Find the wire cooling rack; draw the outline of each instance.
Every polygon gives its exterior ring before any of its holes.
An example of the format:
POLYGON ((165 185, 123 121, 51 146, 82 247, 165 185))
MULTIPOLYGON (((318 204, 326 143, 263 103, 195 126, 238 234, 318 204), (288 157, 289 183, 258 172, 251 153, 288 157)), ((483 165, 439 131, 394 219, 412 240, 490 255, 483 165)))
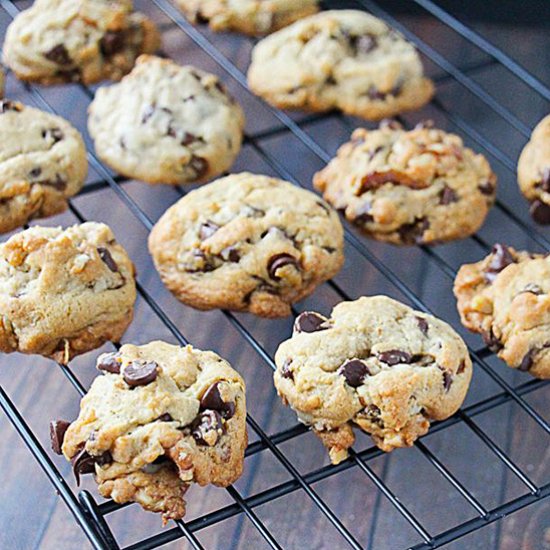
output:
MULTIPOLYGON (((423 118, 433 118, 438 126, 460 133, 468 144, 487 156, 500 177, 499 198, 483 230, 469 239, 434 248, 397 249, 366 239, 346 223, 347 262, 344 271, 297 307, 328 312, 336 302, 382 291, 450 321, 469 343, 475 374, 466 403, 454 417, 433 424, 429 434, 416 442, 414 448, 385 455, 361 434, 347 461, 332 467, 319 443, 277 400, 270 380, 275 346, 289 334, 292 320, 267 321, 229 312, 195 313, 176 303, 159 284, 149 262, 138 268, 139 315, 147 322, 160 322, 171 339, 186 345, 192 326, 194 344, 210 331, 211 346, 227 356, 238 369, 250 361, 248 387, 250 444, 246 452, 245 475, 232 487, 189 494, 188 498, 215 502, 160 530, 138 530, 138 524, 151 525, 141 515, 133 520, 138 540, 122 541, 111 525, 138 506, 120 505, 108 500, 98 503, 88 490, 76 490, 66 464, 47 450, 45 420, 36 433, 1 384, 0 405, 95 549, 146 550, 181 539, 190 548, 401 548, 428 549, 459 541, 453 548, 475 548, 465 536, 492 525, 491 535, 481 539, 479 548, 498 548, 503 532, 503 518, 546 498, 550 492, 550 472, 532 467, 538 461, 544 462, 550 431, 546 418, 549 384, 505 368, 478 339, 465 333, 458 322, 450 289, 460 263, 480 259, 497 239, 531 250, 550 251, 549 231, 533 225, 515 184, 515 159, 535 123, 549 110, 550 88, 499 48, 430 0, 402 3, 416 8, 412 16, 386 11, 383 1, 359 0, 355 2, 326 2, 324 7, 353 7, 367 10, 388 22, 416 45, 438 87, 435 99, 423 111, 400 118, 406 127, 423 118), (223 353, 224 334, 232 334, 223 353)), ((242 36, 212 34, 208 29, 191 27, 169 0, 140 1, 135 6, 155 18, 163 31, 166 52, 180 62, 194 64, 221 75, 231 92, 245 105, 249 123, 238 168, 271 173, 309 188, 312 173, 324 165, 355 126, 371 124, 333 112, 321 114, 288 114, 267 105, 247 92, 245 72, 253 40, 242 36)), ((145 236, 164 209, 188 190, 151 187, 116 176, 97 159, 87 135, 91 179, 70 205, 71 221, 102 220, 110 202, 118 205, 111 222, 120 241, 135 255, 145 256, 145 236), (143 242, 122 233, 141 232, 143 242)), ((85 109, 95 90, 78 84, 50 89, 11 81, 13 97, 67 117, 85 133, 85 109)), ((4 31, 10 20, 30 2, 0 0, 0 27, 4 31)), ((57 367, 81 396, 86 390, 72 366, 57 367)), ((40 411, 46 421, 54 412, 40 411)))

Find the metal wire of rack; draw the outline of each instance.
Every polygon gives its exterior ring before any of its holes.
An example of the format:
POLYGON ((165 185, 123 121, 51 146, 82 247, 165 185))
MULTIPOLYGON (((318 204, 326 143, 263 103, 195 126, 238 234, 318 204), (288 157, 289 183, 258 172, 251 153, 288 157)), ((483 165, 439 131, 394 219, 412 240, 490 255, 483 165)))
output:
MULTIPOLYGON (((525 493, 489 508, 425 445, 422 437, 414 446, 471 508, 474 514, 473 518, 438 532, 431 532, 410 508, 406 506, 370 464, 384 453, 372 445, 361 451, 351 451, 349 460, 335 466, 327 465, 303 473, 281 449, 280 445, 298 438, 308 431, 301 423, 269 435, 249 413, 246 423, 257 438, 246 450, 247 457, 268 451, 291 478, 254 494, 243 495, 233 486, 225 489, 232 503, 189 521, 176 521, 175 526, 125 547, 133 550, 154 548, 184 537, 192 548, 204 548, 196 534, 231 517, 245 516, 270 548, 282 548, 275 533, 267 527, 255 510, 262 505, 301 490, 352 548, 372 547, 372 537, 365 547, 315 488, 315 484, 355 467, 377 488, 377 504, 385 498, 418 535, 420 541, 410 547, 418 550, 438 547, 462 537, 547 497, 550 493, 550 482, 536 483, 480 425, 475 418, 506 403, 515 403, 540 429, 546 439, 550 433, 550 424, 524 397, 549 385, 547 381, 529 380, 514 386, 489 364, 491 353, 486 347, 470 349, 476 369, 481 369, 499 388, 499 392, 464 407, 454 416, 444 421, 433 423, 429 433, 433 434, 460 424, 464 425, 524 487, 525 493)), ((450 28, 487 55, 489 59, 458 68, 374 0, 356 0, 355 5, 385 20, 411 40, 425 57, 445 72, 436 80, 439 85, 452 81, 458 83, 505 123, 527 139, 532 129, 481 86, 471 75, 488 66, 501 66, 545 100, 550 100, 550 89, 505 53, 430 0, 413 0, 436 21, 450 28)), ((4 388, 0 386, 0 405, 11 422, 74 516, 93 546, 98 549, 116 549, 121 548, 107 521, 108 516, 127 507, 108 501, 99 504, 88 491, 74 493, 4 388)), ((277 175, 298 185, 303 185, 265 145, 265 140, 290 134, 316 158, 325 164, 332 156, 308 130, 310 126, 337 118, 350 131, 354 126, 348 118, 334 112, 310 115, 297 119, 265 104, 263 109, 277 120, 279 124, 245 135, 245 142, 277 175)), ((246 89, 246 77, 236 64, 217 48, 204 32, 190 25, 168 0, 151 0, 152 4, 170 20, 169 28, 179 29, 240 87, 246 89)), ((346 244, 384 278, 416 308, 430 313, 431 308, 410 285, 397 275, 381 260, 366 240, 350 227, 346 227, 346 244)), ((79 196, 106 190, 112 191, 146 230, 150 230, 154 222, 125 188, 129 180, 113 176, 91 151, 88 155, 90 166, 101 178, 86 185, 79 196)), ((497 145, 482 135, 464 116, 450 111, 437 96, 430 106, 459 129, 506 170, 515 174, 515 161, 497 145)), ((260 341, 239 315, 223 310, 223 316, 268 367, 274 369, 273 360, 260 341)), ((540 229, 535 229, 502 200, 498 200, 495 208, 543 250, 550 251, 550 241, 540 229)), ((187 338, 143 283, 138 282, 139 295, 178 342, 187 345, 187 338)), ((421 255, 446 278, 452 281, 457 271, 440 249, 420 246, 421 255)), ((25 85, 26 92, 41 109, 56 112, 39 87, 25 85)), ((69 366, 58 365, 60 370, 81 396, 86 389, 69 366)), ((20 11, 19 0, 0 0, 0 7, 12 18, 20 11)), ((340 282, 332 281, 326 283, 339 299, 352 299, 340 282)), ((478 234, 469 239, 484 251, 491 249, 488 241, 478 234)), ((73 200, 69 210, 81 223, 87 218, 73 200)), ((93 99, 93 89, 81 86, 89 100, 93 99)), ((187 192, 179 187, 177 192, 182 196, 187 192)), ((331 7, 338 2, 325 2, 331 7)))

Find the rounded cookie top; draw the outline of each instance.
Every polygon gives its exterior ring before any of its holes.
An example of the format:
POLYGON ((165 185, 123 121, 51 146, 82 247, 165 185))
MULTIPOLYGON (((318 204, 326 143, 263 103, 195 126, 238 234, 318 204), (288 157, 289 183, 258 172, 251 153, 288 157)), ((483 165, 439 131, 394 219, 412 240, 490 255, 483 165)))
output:
POLYGON ((264 39, 254 48, 248 78, 251 89, 269 102, 281 108, 303 108, 316 111, 338 108, 347 113, 375 120, 420 107, 429 101, 433 93, 433 83, 423 76, 422 64, 414 46, 380 20, 362 11, 339 10, 324 12, 305 18, 264 39))
POLYGON ((542 224, 550 224, 550 114, 540 121, 532 133, 531 138, 522 151, 518 163, 518 180, 521 191, 531 204, 530 213, 536 222, 542 224))
POLYGON ((433 316, 418 312, 386 296, 374 296, 337 304, 329 319, 315 312, 306 312, 297 317, 292 337, 279 346, 275 358, 277 367, 274 379, 278 393, 297 413, 300 420, 310 426, 328 448, 333 462, 337 463, 347 457, 347 450, 354 442, 352 426, 357 426, 371 435, 378 447, 385 451, 412 445, 417 438, 428 431, 430 419, 441 420, 453 414, 463 402, 472 375, 472 365, 464 342, 449 325, 433 316))
POLYGON ((81 189, 87 174, 87 162, 85 145, 79 132, 63 118, 8 100, 0 100, 0 232, 10 231, 24 224, 34 218, 45 217, 64 211, 67 207, 67 198, 73 196, 81 189))
POLYGON ((250 312, 267 317, 290 315, 290 305, 308 295, 321 283, 338 273, 343 261, 343 230, 337 215, 329 206, 312 193, 279 179, 248 173, 241 173, 228 176, 192 192, 181 199, 164 214, 152 230, 149 239, 149 248, 160 276, 167 287, 184 303, 200 309, 223 308, 250 312))
POLYGON ((318 9, 318 0, 177 0, 177 4, 186 16, 192 23, 200 23, 207 22, 212 29, 216 31, 232 30, 251 35, 262 35, 278 30, 303 17, 316 13, 318 9))
POLYGON ((143 346, 123 345, 117 353, 102 354, 98 359, 97 368, 104 374, 94 380, 88 392, 82 399, 78 418, 71 425, 55 423, 52 427, 52 447, 72 461, 75 474, 94 473, 101 494, 118 502, 137 501, 146 509, 163 513, 164 518, 180 519, 185 513, 184 493, 191 483, 227 486, 241 475, 247 442, 246 421, 245 385, 239 374, 224 360, 215 353, 155 341, 143 346))
POLYGON ((431 127, 425 122, 409 132, 394 121, 382 124, 378 130, 356 129, 350 141, 341 146, 335 158, 314 177, 314 185, 335 208, 343 210, 347 219, 358 225, 372 238, 397 244, 433 243, 463 238, 474 233, 482 224, 495 199, 496 189, 496 178, 485 158, 464 146, 460 137, 431 127))
POLYGON ((180 66, 171 61, 152 56, 141 56, 132 72, 117 84, 99 89, 89 109, 89 127, 98 155, 109 165, 124 175, 153 183, 179 184, 204 181, 218 175, 229 168, 240 150, 244 125, 244 115, 240 107, 227 93, 216 76, 189 66, 180 66))
POLYGON ((538 378, 550 378, 550 256, 519 251, 498 243, 486 258, 476 263, 463 265, 459 271, 455 280, 454 291, 457 298, 457 306, 463 323, 468 329, 481 334, 488 347, 513 368, 528 372, 538 378))
POLYGON ((123 247, 117 243, 111 230, 104 224, 89 222, 64 229, 35 226, 16 234, 0 246, 0 350, 6 353, 13 352, 40 354, 66 364, 74 356, 99 347, 107 340, 118 342, 132 319, 136 293, 134 267, 123 247))
POLYGON ((3 52, 4 61, 22 80, 35 81, 45 84, 50 84, 79 81, 88 84, 105 79, 118 80, 132 68, 137 57, 143 53, 152 53, 159 47, 160 39, 154 23, 140 13, 132 13, 132 0, 36 0, 30 8, 20 13, 8 27, 3 52))

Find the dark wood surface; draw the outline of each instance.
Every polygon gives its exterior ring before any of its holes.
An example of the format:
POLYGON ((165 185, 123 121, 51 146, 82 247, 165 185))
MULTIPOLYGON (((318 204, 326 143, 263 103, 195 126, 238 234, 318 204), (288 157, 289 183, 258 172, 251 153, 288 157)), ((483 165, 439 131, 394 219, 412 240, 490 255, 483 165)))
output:
MULTIPOLYGON (((147 231, 110 189, 79 197, 73 202, 86 218, 108 223, 137 265, 140 282, 194 346, 215 350, 231 361, 247 380, 249 412, 268 435, 294 425, 296 416, 282 406, 273 389, 270 367, 242 338, 221 312, 199 313, 178 303, 160 284, 146 249, 147 231)), ((89 543, 5 416, 0 413, 0 548, 12 550, 88 548, 89 543)), ((415 447, 373 459, 367 465, 433 535, 475 517, 475 511, 415 447)), ((315 490, 363 546, 377 550, 405 548, 422 540, 358 466, 314 484, 315 490)), ((410 17, 400 12, 397 18, 458 67, 482 66, 469 75, 530 128, 550 110, 549 104, 505 69, 489 62, 490 58, 432 17, 410 17)), ((487 509, 525 494, 527 489, 463 422, 423 438, 423 443, 487 509)), ((78 395, 53 361, 13 354, 1 357, 0 382, 44 446, 48 448, 48 421, 52 418, 74 418, 78 410, 78 395)), ((451 291, 452 283, 433 259, 420 249, 399 249, 362 239, 369 251, 441 317, 451 323, 475 349, 481 346, 480 339, 460 328, 451 291)), ((506 404, 473 419, 537 485, 550 482, 548 437, 517 404, 506 404)), ((299 549, 346 548, 344 540, 303 491, 297 491, 254 509, 257 515, 284 548, 299 549)), ((544 550, 550 548, 550 502, 542 501, 445 547, 449 549, 544 550)), ((526 138, 426 58, 427 72, 438 79, 437 97, 445 109, 464 118, 479 133, 515 162, 526 138)), ((164 51, 173 58, 220 74, 247 112, 249 135, 279 124, 263 103, 244 90, 180 30, 167 27, 169 21, 152 3, 145 0, 135 3, 164 26, 164 51)), ((550 40, 548 28, 498 25, 475 22, 474 27, 507 52, 550 86, 550 40)), ((352 248, 348 246, 346 265, 335 281, 351 296, 384 293, 407 302, 407 298, 352 248)), ((324 164, 294 136, 284 134, 260 141, 265 152, 279 160, 292 177, 309 187, 312 174, 324 164)), ((268 546, 249 520, 240 515, 197 533, 205 548, 264 548, 268 546)), ((265 451, 246 459, 244 476, 234 485, 242 496, 250 496, 292 478, 273 454, 265 451)), ((125 546, 162 530, 159 518, 132 505, 107 517, 120 545, 125 546)), ((92 151, 85 127, 88 96, 76 85, 40 89, 49 103, 82 130, 92 151)), ((541 250, 532 237, 495 207, 479 234, 485 242, 504 241, 517 247, 541 250)), ((301 474, 328 464, 324 450, 314 436, 308 433, 278 446, 301 474)), ((154 222, 179 196, 174 188, 128 182, 123 187, 154 222)), ((517 189, 515 174, 467 136, 465 142, 487 155, 499 177, 499 198, 531 228, 526 206, 517 189)), ((361 121, 345 117, 335 117, 302 126, 331 155, 361 121)), ((135 320, 122 341, 140 343, 158 338, 175 341, 143 299, 138 299, 135 320)), ((279 342, 290 334, 292 319, 269 321, 242 315, 236 316, 272 356, 279 342)), ((188 492, 188 520, 234 502, 225 490, 214 488, 194 488, 188 492)), ((236 35, 214 35, 203 29, 208 39, 241 70, 247 69, 252 41, 236 35)), ((436 252, 455 270, 462 262, 478 260, 486 251, 477 241, 469 239, 437 248, 436 252)), ((482 369, 476 366, 467 405, 503 391, 482 369)), ((297 307, 327 312, 341 299, 329 285, 324 285, 311 297, 297 307)), ((233 169, 275 173, 252 146, 245 146, 233 169)), ((404 118, 410 125, 429 116, 438 126, 463 134, 441 110, 433 105, 404 118)), ((73 360, 71 368, 87 387, 95 375, 93 367, 96 351, 73 360)), ((509 370, 498 359, 489 358, 490 367, 513 386, 529 380, 527 375, 509 370)), ((548 386, 526 397, 535 410, 550 421, 548 386)), ((25 88, 10 75, 6 89, 9 97, 33 103, 25 88)), ((67 225, 77 222, 71 212, 39 222, 44 225, 67 225)), ((67 463, 54 456, 58 468, 74 488, 67 463)), ((372 447, 368 437, 359 434, 355 451, 372 447)), ((0 8, 0 29, 3 34, 10 17, 0 8)), ((87 479, 82 486, 99 500, 92 480, 87 479)), ((165 548, 187 548, 187 542, 178 540, 165 548)), ((100 177, 90 169, 89 183, 100 177)), ((296 112, 291 116, 300 122, 305 115, 296 112)), ((548 239, 550 230, 537 228, 548 239)), ((251 442, 258 437, 250 431, 251 442)))

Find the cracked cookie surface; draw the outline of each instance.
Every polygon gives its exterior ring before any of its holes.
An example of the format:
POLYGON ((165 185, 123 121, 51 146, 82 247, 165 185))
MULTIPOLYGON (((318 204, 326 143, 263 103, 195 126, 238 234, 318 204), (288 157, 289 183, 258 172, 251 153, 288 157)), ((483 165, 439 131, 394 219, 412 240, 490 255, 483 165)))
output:
POLYGON ((343 262, 343 230, 336 213, 315 194, 278 179, 249 173, 241 173, 225 177, 192 192, 181 199, 164 214, 154 227, 149 238, 149 248, 160 276, 164 283, 181 301, 198 309, 226 308, 231 310, 248 311, 265 317, 276 317, 290 314, 290 305, 312 293, 315 287, 338 272, 343 262))
POLYGON ((67 199, 77 193, 81 188, 85 180, 88 167, 84 142, 79 132, 63 118, 8 100, 0 100, 0 232, 8 232, 35 218, 47 217, 64 211, 67 207, 67 199))
POLYGON ((39 354, 65 364, 74 356, 99 347, 106 341, 119 341, 132 319, 136 293, 134 267, 123 247, 117 243, 111 230, 104 224, 88 222, 64 229, 59 228, 33 227, 16 234, 0 246, 0 351, 39 354))
POLYGON ((98 155, 108 164, 123 175, 153 183, 180 184, 205 181, 229 169, 240 149, 244 125, 244 115, 239 105, 229 96, 216 76, 190 66, 180 66, 171 61, 152 56, 141 56, 132 72, 115 85, 100 88, 90 106, 88 124, 98 155))
POLYGON ((518 180, 521 191, 531 204, 530 209, 531 216, 537 223, 545 225, 550 224, 550 114, 540 121, 533 131, 531 138, 522 151, 518 163, 518 180))
POLYGON ((11 68, 20 79, 45 84, 55 84, 69 82, 79 82, 90 84, 105 79, 118 80, 132 68, 137 57, 143 53, 152 53, 160 46, 160 38, 154 23, 140 13, 132 12, 132 0, 36 0, 30 8, 20 13, 8 27, 3 49, 4 63, 11 68))
POLYGON ((424 76, 421 62, 415 47, 380 20, 362 11, 348 10, 324 11, 303 19, 262 40, 252 51, 252 62, 248 72, 248 83, 253 92, 279 108, 301 108, 314 111, 324 111, 337 108, 349 114, 375 120, 394 115, 404 111, 418 109, 430 100, 434 90, 432 82, 424 76))
POLYGON ((464 400, 472 374, 472 366, 465 343, 448 324, 430 315, 416 311, 386 296, 374 296, 337 304, 329 319, 315 312, 304 312, 296 318, 292 337, 280 345, 275 356, 277 368, 274 375, 275 386, 284 403, 293 408, 302 422, 311 427, 327 448, 333 464, 344 460, 354 442, 353 426, 357 427, 370 434, 378 447, 385 451, 412 445, 416 439, 428 431, 431 420, 442 420, 455 413, 464 400))
POLYGON ((263 35, 280 29, 303 17, 316 13, 318 9, 318 0, 177 0, 176 2, 182 11, 193 24, 207 22, 213 31, 231 30, 250 35, 263 35))
POLYGON ((488 347, 511 367, 527 372, 536 377, 546 379, 550 378, 550 256, 519 251, 498 243, 489 255, 477 263, 463 265, 457 275, 454 287, 458 310, 463 324, 471 331, 480 333, 488 347))
POLYGON ((341 146, 335 158, 322 170, 314 176, 314 185, 334 208, 342 210, 348 220, 354 223, 375 239, 401 245, 426 244, 463 238, 472 234, 482 225, 495 199, 496 191, 496 178, 485 158, 464 146, 460 137, 431 127, 429 123, 419 124, 414 130, 406 131, 395 121, 389 121, 376 130, 357 129, 353 133, 350 141, 341 146))
POLYGON ((70 425, 63 421, 52 422, 52 448, 72 462, 75 475, 94 473, 101 495, 120 503, 136 501, 147 510, 162 513, 164 520, 182 518, 185 513, 184 495, 191 484, 227 486, 240 477, 247 443, 245 389, 244 381, 229 363, 213 352, 194 349, 190 346, 180 347, 160 341, 155 341, 143 346, 123 345, 117 353, 102 354, 98 359, 97 368, 104 374, 95 379, 86 395, 82 399, 78 418, 70 425))

